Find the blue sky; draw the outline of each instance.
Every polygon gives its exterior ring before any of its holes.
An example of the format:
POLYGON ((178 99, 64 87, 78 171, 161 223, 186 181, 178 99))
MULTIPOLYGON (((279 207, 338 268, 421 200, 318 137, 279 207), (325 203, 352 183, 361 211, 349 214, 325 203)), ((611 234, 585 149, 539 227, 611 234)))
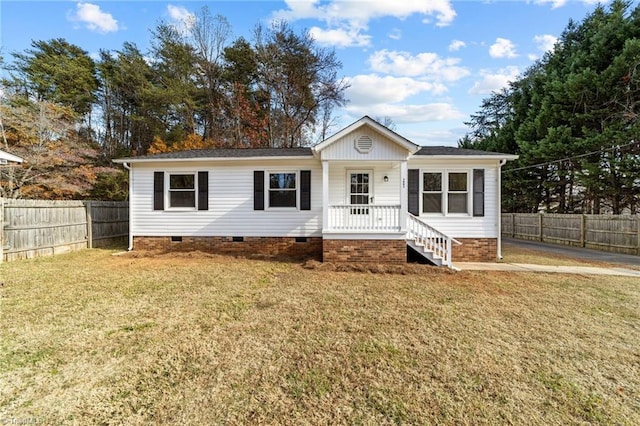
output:
POLYGON ((336 112, 340 126, 346 125, 364 115, 393 118, 399 133, 421 145, 455 145, 467 130, 464 124, 479 108, 482 99, 515 78, 551 47, 571 18, 579 22, 595 8, 596 2, 591 0, 466 1, 440 0, 375 0, 197 1, 21 1, 1 0, 0 5, 0 52, 7 62, 11 60, 11 52, 21 52, 30 47, 31 41, 63 38, 95 56, 100 49, 119 50, 126 41, 136 43, 143 52, 149 48, 150 32, 160 20, 179 24, 185 17, 206 5, 212 13, 225 16, 232 27, 233 35, 230 41, 240 36, 251 39, 255 24, 286 18, 297 30, 308 29, 320 45, 334 48, 343 65, 340 76, 352 84, 347 93, 348 106, 336 112))

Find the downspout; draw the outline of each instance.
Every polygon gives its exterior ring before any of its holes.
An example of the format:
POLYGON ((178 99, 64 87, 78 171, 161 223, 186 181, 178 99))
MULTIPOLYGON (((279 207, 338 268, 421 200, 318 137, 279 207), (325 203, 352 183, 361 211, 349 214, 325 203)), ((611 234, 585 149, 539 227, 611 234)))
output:
POLYGON ((131 167, 127 162, 123 162, 123 167, 129 171, 129 229, 129 245, 127 251, 133 251, 133 236, 132 215, 132 210, 131 201, 132 197, 131 197, 133 189, 133 175, 131 167))
POLYGON ((508 159, 502 159, 499 163, 497 178, 498 203, 497 208, 497 251, 498 259, 501 260, 503 259, 502 254, 502 249, 501 226, 502 221, 501 212, 502 193, 501 188, 501 169, 506 163, 508 159))

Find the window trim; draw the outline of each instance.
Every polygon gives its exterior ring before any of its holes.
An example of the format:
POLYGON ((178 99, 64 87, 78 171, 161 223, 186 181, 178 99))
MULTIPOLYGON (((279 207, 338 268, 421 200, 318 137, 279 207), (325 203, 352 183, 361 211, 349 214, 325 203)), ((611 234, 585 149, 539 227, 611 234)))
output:
POLYGON ((444 209, 445 207, 444 199, 443 195, 445 191, 443 189, 445 182, 445 172, 438 170, 427 170, 421 171, 420 192, 420 210, 421 214, 432 215, 443 215, 446 210, 444 209), (439 212, 424 212, 424 194, 440 194, 440 204, 441 208, 439 212), (440 183, 441 183, 439 191, 426 191, 424 188, 424 175, 428 173, 433 174, 440 174, 440 183))
MULTIPOLYGON (((455 168, 448 169, 440 168, 420 168, 419 185, 420 195, 419 200, 420 216, 445 217, 473 217, 473 191, 470 189, 473 182, 471 179, 473 174, 473 169, 455 168), (434 212, 424 212, 424 207, 423 194, 425 194, 424 187, 424 173, 442 173, 442 189, 441 193, 442 201, 442 211, 438 213, 434 212), (464 213, 449 213, 449 173, 465 173, 467 183, 466 187, 467 211, 464 213)), ((451 192, 454 194, 462 192, 451 192)), ((436 193, 434 192, 426 192, 429 193, 436 193)))
POLYGON ((446 211, 448 216, 462 215, 467 216, 472 216, 472 200, 470 200, 470 195, 472 195, 472 191, 470 191, 470 175, 469 171, 453 170, 447 170, 447 187, 446 193, 447 197, 446 211), (466 212, 449 212, 449 196, 452 194, 466 194, 466 212), (466 175, 466 191, 451 191, 449 187, 449 181, 450 174, 460 174, 463 173, 466 175))
POLYGON ((198 211, 198 195, 199 191, 198 186, 198 171, 165 171, 165 191, 164 189, 165 197, 165 211, 198 211), (174 192, 188 192, 186 191, 193 192, 194 196, 194 207, 175 207, 171 206, 171 193, 174 192), (170 187, 170 180, 172 175, 189 175, 193 176, 194 182, 194 188, 186 190, 172 190, 170 187))
POLYGON ((265 200, 264 210, 300 210, 300 170, 281 170, 264 170, 265 175, 264 180, 264 202, 265 200), (295 174, 295 189, 285 189, 289 191, 295 191, 295 206, 285 206, 279 207, 270 205, 270 192, 271 190, 270 185, 271 175, 274 174, 295 174))

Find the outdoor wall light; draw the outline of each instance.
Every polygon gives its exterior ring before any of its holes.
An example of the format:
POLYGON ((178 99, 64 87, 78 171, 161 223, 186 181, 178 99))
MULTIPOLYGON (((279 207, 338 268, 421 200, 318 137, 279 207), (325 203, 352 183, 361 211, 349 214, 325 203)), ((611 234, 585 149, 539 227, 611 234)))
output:
POLYGON ((388 176, 384 176, 384 182, 388 182, 389 181, 389 177, 388 176))

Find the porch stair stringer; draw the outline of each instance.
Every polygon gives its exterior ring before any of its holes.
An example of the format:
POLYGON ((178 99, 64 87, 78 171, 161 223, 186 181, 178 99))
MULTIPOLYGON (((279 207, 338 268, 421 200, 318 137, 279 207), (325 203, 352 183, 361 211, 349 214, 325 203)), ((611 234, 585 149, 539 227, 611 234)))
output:
POLYGON ((445 266, 451 269, 457 270, 452 261, 452 244, 461 245, 459 241, 427 224, 411 213, 407 213, 407 232, 406 236, 407 244, 423 257, 432 263, 438 266, 445 266))

